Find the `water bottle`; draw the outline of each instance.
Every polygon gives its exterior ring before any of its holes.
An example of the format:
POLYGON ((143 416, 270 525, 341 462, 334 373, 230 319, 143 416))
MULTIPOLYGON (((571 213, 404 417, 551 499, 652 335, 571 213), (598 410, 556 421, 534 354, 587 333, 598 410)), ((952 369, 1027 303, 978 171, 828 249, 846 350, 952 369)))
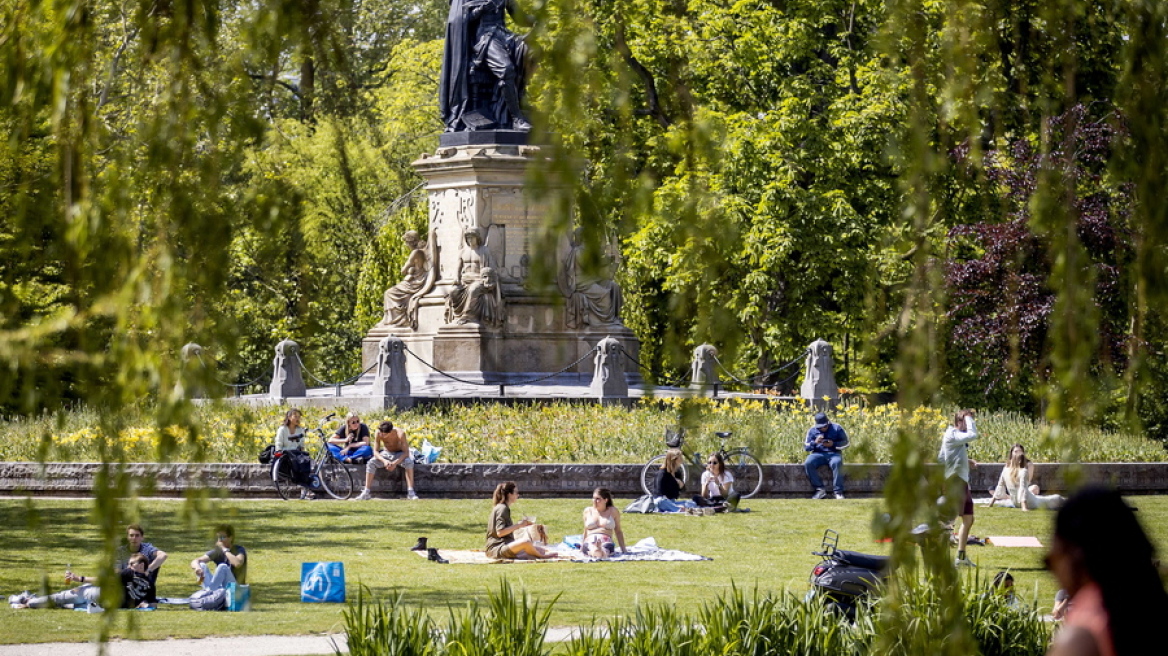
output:
POLYGON ((73 575, 71 567, 71 564, 66 564, 65 579, 66 584, 73 583, 73 575))

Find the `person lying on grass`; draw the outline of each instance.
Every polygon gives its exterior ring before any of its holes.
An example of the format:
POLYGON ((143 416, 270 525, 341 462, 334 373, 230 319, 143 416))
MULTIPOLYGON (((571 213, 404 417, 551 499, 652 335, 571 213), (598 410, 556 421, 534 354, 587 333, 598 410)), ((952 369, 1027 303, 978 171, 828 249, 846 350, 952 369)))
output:
POLYGON ((512 523, 510 508, 520 497, 516 482, 508 481, 497 486, 493 494, 494 505, 488 523, 485 552, 491 558, 502 559, 553 558, 555 554, 548 552, 525 535, 515 535, 518 531, 535 523, 526 517, 518 523, 512 523))
MULTIPOLYGON (((155 583, 147 572, 148 560, 142 553, 135 553, 130 556, 127 567, 118 573, 122 586, 121 608, 133 609, 138 608, 154 608, 157 603, 155 583)), ((65 581, 81 583, 78 587, 46 596, 32 597, 11 602, 12 608, 31 608, 36 609, 58 607, 67 608, 80 605, 97 605, 101 595, 99 586, 94 585, 96 578, 76 575, 66 570, 65 581)))

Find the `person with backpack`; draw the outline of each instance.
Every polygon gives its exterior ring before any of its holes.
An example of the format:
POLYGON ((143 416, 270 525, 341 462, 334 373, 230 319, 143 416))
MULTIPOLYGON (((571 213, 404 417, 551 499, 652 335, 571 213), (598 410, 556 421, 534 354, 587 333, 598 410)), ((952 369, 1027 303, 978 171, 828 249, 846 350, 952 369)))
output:
POLYGON ((292 408, 287 411, 284 419, 275 436, 274 445, 275 452, 281 460, 281 468, 286 467, 294 483, 302 486, 301 498, 308 500, 315 499, 315 491, 320 489, 319 481, 312 475, 312 458, 303 448, 306 429, 301 425, 302 413, 298 408, 292 408))

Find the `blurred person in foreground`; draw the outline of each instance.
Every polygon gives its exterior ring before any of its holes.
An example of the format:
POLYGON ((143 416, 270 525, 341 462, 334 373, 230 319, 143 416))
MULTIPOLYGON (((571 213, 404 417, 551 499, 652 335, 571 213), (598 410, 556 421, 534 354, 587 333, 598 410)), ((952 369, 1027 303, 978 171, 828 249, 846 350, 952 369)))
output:
POLYGON ((1054 638, 1047 656, 1129 656, 1158 652, 1163 621, 1168 618, 1168 596, 1155 563, 1154 548, 1133 512, 1116 491, 1090 486, 1070 497, 1057 514, 1052 545, 1045 564, 1070 596, 1071 604, 1061 629, 1054 638))

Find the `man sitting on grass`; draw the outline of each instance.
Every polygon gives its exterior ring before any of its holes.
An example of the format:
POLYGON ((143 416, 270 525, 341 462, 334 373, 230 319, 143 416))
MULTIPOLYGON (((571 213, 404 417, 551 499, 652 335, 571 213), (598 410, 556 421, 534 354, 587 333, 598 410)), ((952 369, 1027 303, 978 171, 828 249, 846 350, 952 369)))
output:
MULTIPOLYGON (((67 570, 66 581, 82 583, 81 586, 47 596, 33 597, 18 596, 10 601, 12 608, 32 608, 36 609, 53 607, 68 608, 83 605, 97 606, 101 595, 95 577, 78 576, 67 570)), ((147 573, 147 558, 141 553, 135 553, 129 557, 128 567, 119 572, 123 590, 121 607, 130 609, 139 608, 153 608, 157 603, 155 583, 147 573)))
POLYGON ((399 466, 403 468, 407 486, 407 499, 418 500, 414 487, 414 478, 413 474, 414 462, 410 455, 410 447, 404 431, 400 428, 395 428, 391 421, 383 421, 379 426, 374 441, 373 457, 366 464, 365 488, 354 500, 371 500, 371 487, 377 470, 383 468, 391 472, 399 466))
POLYGON ((140 524, 130 524, 127 528, 127 541, 125 545, 119 547, 116 564, 116 568, 119 572, 128 568, 129 557, 140 552, 147 560, 147 573, 156 584, 160 568, 169 555, 148 542, 144 542, 144 531, 140 524))
POLYGON ((247 551, 242 545, 234 544, 234 531, 231 525, 223 524, 216 527, 217 542, 213 548, 191 562, 191 566, 201 587, 208 590, 224 589, 229 583, 247 584, 247 551), (213 563, 215 568, 210 568, 213 563))

